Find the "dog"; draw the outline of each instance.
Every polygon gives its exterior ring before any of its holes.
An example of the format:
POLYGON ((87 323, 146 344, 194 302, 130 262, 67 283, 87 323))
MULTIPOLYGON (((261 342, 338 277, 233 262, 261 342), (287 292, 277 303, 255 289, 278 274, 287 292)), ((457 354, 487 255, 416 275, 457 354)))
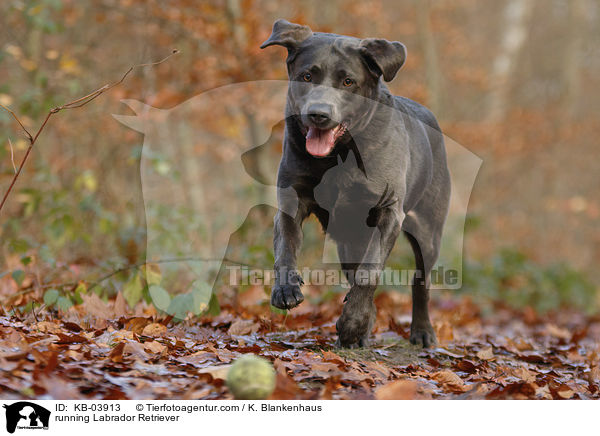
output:
POLYGON ((302 241, 302 223, 311 214, 315 215, 328 235, 336 242, 340 262, 351 286, 345 298, 342 313, 336 324, 338 346, 351 348, 368 346, 376 315, 374 296, 378 278, 399 234, 404 233, 414 252, 416 271, 412 284, 412 315, 410 342, 425 347, 433 345, 436 340, 428 309, 431 270, 438 258, 442 233, 449 206, 451 187, 443 135, 434 115, 425 107, 409 99, 392 95, 384 82, 391 82, 406 60, 406 48, 402 43, 372 38, 363 39, 328 33, 313 32, 308 26, 277 20, 270 36, 260 47, 282 46, 287 49, 287 68, 289 83, 286 106, 283 148, 277 179, 278 189, 293 187, 298 197, 297 213, 293 216, 284 213, 286 198, 279 198, 279 210, 274 219, 275 282, 271 292, 271 305, 281 309, 291 309, 303 302, 302 279, 297 269, 297 257, 302 241), (325 173, 347 161, 350 157, 360 171, 340 169, 323 187, 322 179, 325 173))

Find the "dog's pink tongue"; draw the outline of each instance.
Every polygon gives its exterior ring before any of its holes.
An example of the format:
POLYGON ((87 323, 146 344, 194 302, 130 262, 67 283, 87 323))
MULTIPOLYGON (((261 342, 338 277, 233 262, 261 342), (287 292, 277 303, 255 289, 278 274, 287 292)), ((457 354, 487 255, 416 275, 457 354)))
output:
POLYGON ((306 136, 306 149, 311 155, 321 157, 328 155, 334 147, 335 142, 334 135, 334 129, 322 130, 312 127, 310 127, 306 136))

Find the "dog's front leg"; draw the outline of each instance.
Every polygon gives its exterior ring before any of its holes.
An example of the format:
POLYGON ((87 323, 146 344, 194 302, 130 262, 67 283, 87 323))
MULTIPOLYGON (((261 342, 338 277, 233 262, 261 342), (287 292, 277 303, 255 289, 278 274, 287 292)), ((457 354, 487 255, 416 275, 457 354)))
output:
POLYGON ((379 277, 385 266, 386 261, 400 232, 400 222, 395 211, 390 208, 386 208, 380 212, 377 225, 366 247, 363 245, 363 261, 359 264, 353 264, 344 260, 349 260, 352 252, 361 246, 354 241, 349 241, 338 248, 343 269, 348 273, 348 278, 352 286, 345 299, 345 304, 341 315, 336 324, 338 335, 338 346, 353 348, 357 346, 362 347, 369 346, 369 336, 374 324, 376 316, 376 310, 373 298, 379 277))
POLYGON ((307 215, 307 208, 300 201, 295 218, 279 210, 274 218, 274 229, 275 283, 271 292, 271 304, 276 307, 282 309, 290 309, 300 304, 304 299, 303 295, 300 288, 303 282, 296 265, 298 252, 301 246, 303 236, 301 226, 303 221, 307 215))

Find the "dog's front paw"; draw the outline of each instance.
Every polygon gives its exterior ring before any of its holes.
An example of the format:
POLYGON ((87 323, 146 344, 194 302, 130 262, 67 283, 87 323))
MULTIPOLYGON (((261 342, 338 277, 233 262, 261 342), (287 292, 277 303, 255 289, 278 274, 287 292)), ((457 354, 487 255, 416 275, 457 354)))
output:
POLYGON ((361 313, 351 313, 345 310, 344 310, 336 324, 336 328, 338 335, 336 346, 346 348, 368 347, 369 343, 369 337, 373 322, 371 314, 367 312, 361 313))
POLYGON ((429 348, 437 343, 436 335, 432 326, 428 321, 426 324, 420 325, 416 325, 415 323, 411 323, 410 342, 415 345, 419 345, 425 348, 429 348))
POLYGON ((303 302, 304 298, 299 285, 293 284, 282 285, 278 284, 273 286, 271 294, 271 305, 280 309, 291 309, 303 302))

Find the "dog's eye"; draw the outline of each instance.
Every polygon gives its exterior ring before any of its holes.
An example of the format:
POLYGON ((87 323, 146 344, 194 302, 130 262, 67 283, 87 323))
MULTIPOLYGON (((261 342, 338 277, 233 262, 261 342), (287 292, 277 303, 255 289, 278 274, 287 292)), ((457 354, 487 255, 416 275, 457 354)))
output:
POLYGON ((353 79, 349 78, 345 78, 343 82, 343 84, 345 87, 349 87, 353 85, 355 83, 353 79))
POLYGON ((312 76, 311 74, 307 72, 308 73, 304 73, 302 77, 305 82, 310 82, 312 80, 312 76))

